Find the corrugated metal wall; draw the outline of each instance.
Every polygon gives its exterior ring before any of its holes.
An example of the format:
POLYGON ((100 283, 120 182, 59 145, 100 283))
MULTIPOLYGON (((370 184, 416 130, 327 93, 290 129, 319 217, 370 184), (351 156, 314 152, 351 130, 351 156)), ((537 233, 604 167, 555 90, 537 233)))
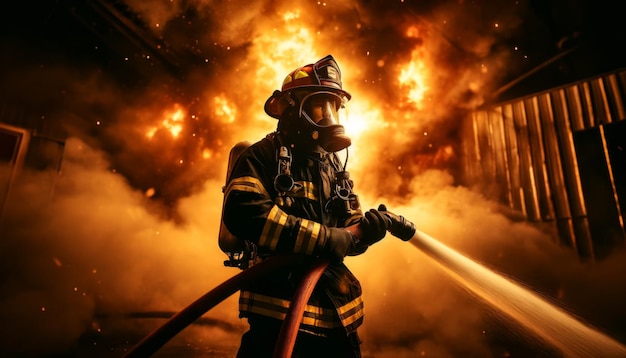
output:
POLYGON ((479 190, 492 199, 500 201, 532 222, 553 224, 561 243, 575 248, 580 256, 587 259, 599 259, 606 256, 617 246, 624 244, 624 211, 626 207, 626 71, 619 71, 476 111, 466 120, 463 135, 464 172, 466 184, 479 190))

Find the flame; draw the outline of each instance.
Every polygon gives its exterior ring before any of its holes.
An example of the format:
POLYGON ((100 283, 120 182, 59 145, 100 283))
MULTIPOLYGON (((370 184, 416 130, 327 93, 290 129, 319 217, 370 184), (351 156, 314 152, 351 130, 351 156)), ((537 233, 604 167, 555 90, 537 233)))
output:
POLYGON ((217 117, 222 119, 222 122, 227 123, 232 123, 235 121, 237 114, 237 109, 229 101, 223 93, 218 96, 214 97, 214 102, 215 110, 214 110, 217 117))
POLYGON ((414 105, 418 109, 423 109, 423 102, 425 95, 429 88, 427 84, 427 79, 426 74, 427 72, 425 63, 421 58, 419 50, 414 50, 411 57, 411 61, 401 69, 398 79, 400 86, 408 90, 407 96, 408 102, 414 105))
MULTIPOLYGON (((341 68, 344 88, 352 94, 352 100, 346 104, 341 121, 353 143, 351 149, 351 170, 359 171, 371 162, 366 159, 371 155, 379 155, 383 150, 390 156, 403 149, 412 141, 411 134, 419 125, 413 112, 424 108, 426 96, 429 90, 428 61, 422 40, 428 33, 416 25, 408 25, 403 33, 406 38, 418 40, 414 49, 409 48, 410 58, 404 63, 384 53, 375 58, 368 57, 375 52, 368 51, 361 56, 352 52, 349 46, 342 46, 337 42, 344 24, 328 28, 320 27, 315 18, 308 16, 312 10, 303 4, 276 9, 278 15, 270 21, 259 20, 255 34, 251 38, 248 55, 226 80, 242 84, 218 92, 208 89, 206 102, 212 123, 220 125, 223 132, 231 135, 222 138, 219 144, 214 140, 189 143, 200 143, 196 158, 188 158, 183 162, 176 159, 179 164, 202 160, 220 160, 225 158, 218 153, 242 140, 255 141, 276 128, 276 121, 263 111, 263 103, 276 90, 280 90, 285 76, 301 66, 312 63, 328 54, 335 56, 341 68), (380 94, 379 90, 384 82, 384 76, 370 77, 373 72, 381 73, 394 71, 388 67, 392 62, 395 66, 397 78, 391 84, 390 93, 380 94), (394 98, 394 102, 380 100, 388 97, 394 98)), ((159 130, 168 130, 175 139, 182 133, 185 113, 177 104, 174 109, 166 113, 161 123, 149 129, 146 135, 152 139, 159 130)), ((314 12, 321 14, 331 10, 328 4, 319 2, 314 12)), ((352 26, 352 31, 362 28, 358 18, 352 26)))
POLYGON ((182 123, 185 117, 185 113, 181 107, 176 103, 173 110, 168 111, 164 114, 164 118, 158 126, 150 127, 146 133, 146 136, 151 139, 154 137, 157 132, 163 129, 169 131, 169 132, 173 138, 178 138, 178 137, 182 131, 183 127, 182 123))
POLYGON ((315 48, 313 32, 302 22, 300 9, 291 9, 283 13, 281 17, 283 21, 282 27, 277 26, 257 37, 254 42, 255 53, 251 55, 259 61, 257 72, 257 88, 261 89, 268 88, 263 97, 269 96, 273 90, 267 85, 276 87, 282 83, 286 75, 297 68, 312 62, 321 56, 315 48))

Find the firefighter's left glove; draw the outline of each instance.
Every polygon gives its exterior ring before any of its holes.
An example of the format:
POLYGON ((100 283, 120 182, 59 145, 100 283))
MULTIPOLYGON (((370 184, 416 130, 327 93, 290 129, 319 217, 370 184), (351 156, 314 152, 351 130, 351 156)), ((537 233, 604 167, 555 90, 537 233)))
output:
POLYGON ((385 236, 387 231, 391 225, 390 219, 381 212, 381 208, 385 208, 382 205, 378 210, 374 209, 371 209, 364 214, 359 224, 363 233, 363 238, 361 238, 360 242, 369 246, 381 240, 385 236))
POLYGON ((352 234, 347 230, 342 228, 326 227, 326 234, 327 236, 321 251, 330 256, 331 260, 341 262, 350 250, 354 248, 355 244, 355 240, 352 234))

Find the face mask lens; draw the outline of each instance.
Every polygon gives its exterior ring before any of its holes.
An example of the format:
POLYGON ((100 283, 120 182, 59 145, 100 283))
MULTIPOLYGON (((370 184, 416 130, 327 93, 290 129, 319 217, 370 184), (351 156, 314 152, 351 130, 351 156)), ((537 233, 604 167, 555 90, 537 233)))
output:
POLYGON ((303 109, 311 120, 317 125, 321 127, 327 126, 339 123, 339 110, 341 106, 341 98, 331 93, 317 93, 305 98, 303 102, 303 109))

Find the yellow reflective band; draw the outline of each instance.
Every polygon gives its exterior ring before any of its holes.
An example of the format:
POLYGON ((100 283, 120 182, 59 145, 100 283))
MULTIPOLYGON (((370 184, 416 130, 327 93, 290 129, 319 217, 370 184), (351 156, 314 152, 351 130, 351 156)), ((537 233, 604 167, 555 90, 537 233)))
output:
POLYGON ((276 205, 274 205, 269 213, 262 231, 261 237, 259 239, 259 246, 265 247, 269 247, 270 250, 275 250, 276 246, 277 246, 280 235, 289 215, 284 212, 276 205))
POLYGON ((296 253, 301 253, 309 255, 313 253, 321 230, 321 226, 319 223, 311 221, 312 220, 302 219, 299 230, 297 235, 296 240, 293 251, 296 253))
POLYGON ((309 305, 306 305, 303 315, 301 323, 305 325, 317 327, 330 329, 334 328, 341 327, 341 323, 336 320, 333 310, 309 305))
POLYGON ((362 295, 352 301, 338 308, 337 311, 344 327, 349 325, 354 322, 360 318, 364 315, 362 295))
POLYGON ((295 73, 293 77, 295 81, 295 79, 297 79, 309 77, 309 74, 306 72, 301 70, 296 73, 295 73))
POLYGON ((247 176, 245 177, 235 178, 230 181, 225 191, 225 197, 227 197, 232 190, 257 193, 262 195, 265 197, 269 197, 268 193, 259 179, 251 176, 247 176))
POLYGON ((317 194, 318 192, 317 186, 314 183, 310 182, 298 181, 295 183, 300 184, 301 188, 298 190, 294 191, 292 196, 295 197, 304 197, 310 199, 310 200, 319 201, 317 194))
POLYGON ((255 293, 248 291, 242 290, 240 294, 240 300, 250 300, 256 302, 261 302, 266 303, 270 305, 283 308, 288 309, 290 305, 290 301, 285 299, 277 298, 261 294, 255 293))
MULTIPOLYGON (((239 300, 239 310, 254 313, 282 320, 286 319, 286 314, 291 303, 290 301, 254 293, 247 291, 242 291, 239 300)), ((304 311, 301 323, 310 326, 324 328, 334 328, 341 327, 341 323, 336 319, 336 315, 334 309, 320 307, 312 305, 306 305, 304 311)))

